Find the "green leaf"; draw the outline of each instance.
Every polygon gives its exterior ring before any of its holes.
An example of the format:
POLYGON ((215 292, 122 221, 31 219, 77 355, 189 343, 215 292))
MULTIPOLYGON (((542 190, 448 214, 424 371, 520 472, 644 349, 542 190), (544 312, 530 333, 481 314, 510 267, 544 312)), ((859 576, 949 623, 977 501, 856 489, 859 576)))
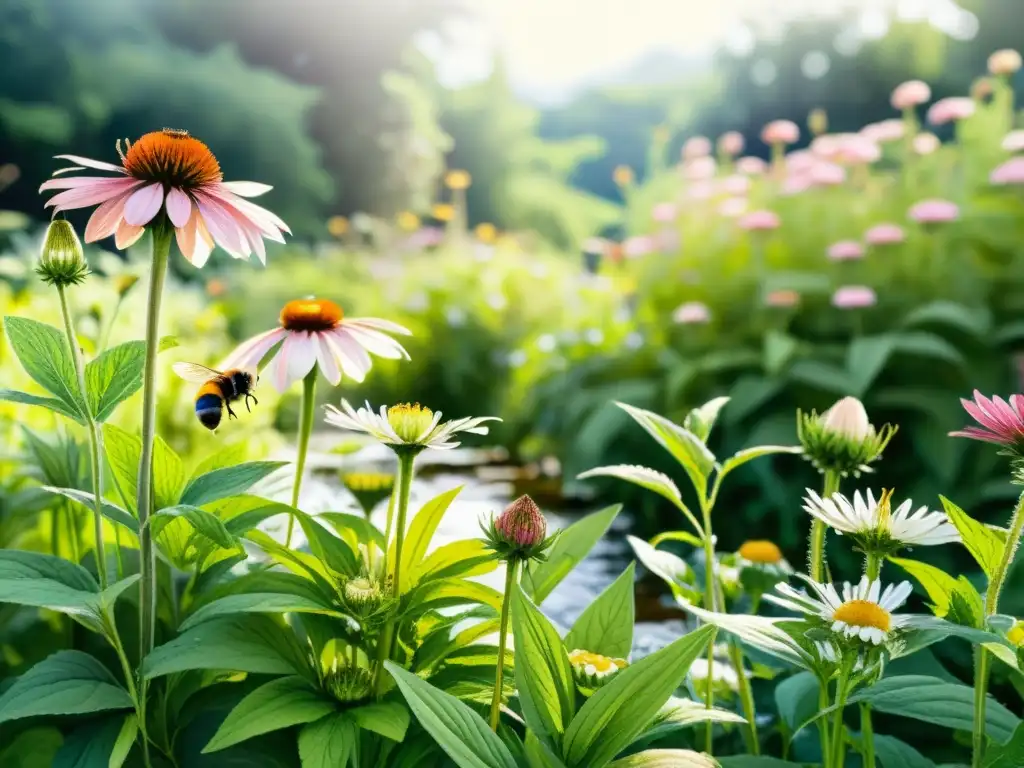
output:
POLYGON ((905 331, 895 336, 895 351, 901 353, 901 357, 910 355, 931 358, 955 365, 963 365, 965 361, 960 351, 952 344, 943 338, 931 333, 920 331, 905 331))
POLYGON ((391 674, 420 724, 460 768, 517 768, 514 758, 500 738, 492 732, 485 721, 465 704, 453 696, 435 688, 425 681, 388 660, 384 665, 391 674))
POLYGON ((335 711, 336 703, 328 700, 322 696, 300 677, 290 676, 274 680, 259 687, 242 699, 228 715, 202 752, 206 754, 220 750, 262 734, 299 724, 313 722, 335 711))
POLYGON ((532 563, 524 572, 522 581, 527 592, 533 601, 540 604, 578 563, 582 561, 596 543, 605 533, 621 509, 621 505, 613 505, 578 520, 563 531, 549 550, 545 561, 532 563))
MULTIPOLYGON (((415 565, 423 560, 431 540, 444 514, 464 486, 459 486, 437 496, 426 503, 414 517, 406 532, 403 549, 401 567, 403 573, 410 573, 415 565)), ((395 562, 396 543, 392 542, 389 552, 389 561, 395 562)), ((414 585, 410 580, 404 585, 403 594, 411 589, 414 585)))
POLYGON ((977 309, 947 300, 938 300, 914 309, 903 319, 902 326, 907 327, 923 325, 940 325, 961 331, 979 338, 983 338, 990 334, 992 319, 987 309, 977 309))
POLYGON ((89 572, 80 566, 54 556, 19 550, 0 550, 0 603, 10 603, 51 609, 78 616, 89 616, 98 598, 99 586, 89 572))
POLYGON ((672 696, 660 710, 641 736, 631 744, 631 748, 658 741, 682 729, 688 728, 700 723, 714 722, 729 723, 746 723, 745 719, 737 713, 717 708, 707 709, 703 702, 672 696))
POLYGON ((566 649, 581 649, 611 657, 628 657, 632 649, 634 619, 635 615, 634 596, 635 565, 631 562, 624 572, 591 603, 579 617, 563 642, 566 649))
POLYGON ((315 613, 342 617, 337 608, 325 602, 302 595, 282 593, 265 592, 259 593, 235 594, 220 598, 202 606, 187 618, 181 625, 182 630, 189 629, 217 617, 243 613, 315 613))
POLYGON ((245 462, 234 466, 216 469, 193 479, 185 489, 181 496, 180 503, 195 506, 201 506, 217 500, 245 493, 255 484, 280 468, 287 465, 287 462, 273 461, 245 462))
POLYGON ((200 534, 224 549, 232 549, 238 547, 238 542, 227 530, 223 522, 213 514, 203 509, 185 504, 159 509, 150 519, 150 525, 154 538, 158 538, 160 534, 168 524, 177 519, 184 519, 190 524, 197 534, 200 534))
POLYGON ((636 753, 615 761, 609 764, 610 768, 718 768, 719 764, 715 759, 706 754, 684 749, 652 749, 636 753))
MULTIPOLYGON (((565 735, 562 754, 571 768, 600 768, 608 764, 640 734, 682 682, 692 663, 712 639, 716 629, 707 625, 680 638, 664 648, 644 658, 621 671, 589 698, 573 719, 565 735)), ((517 678, 520 665, 516 664, 517 678)))
POLYGON ((884 368, 896 346, 896 341, 892 334, 881 335, 858 337, 851 342, 847 351, 846 370, 853 389, 853 394, 861 398, 884 368))
POLYGON ((121 768, 128 756, 135 742, 139 730, 137 716, 129 713, 125 718, 116 740, 108 762, 108 768, 121 768))
POLYGON ((423 560, 414 565, 409 575, 410 580, 415 584, 432 580, 456 576, 467 577, 493 572, 498 567, 498 560, 486 544, 481 539, 466 539, 454 541, 437 548, 423 560))
POLYGON ((298 745, 302 768, 345 768, 358 742, 358 728, 346 713, 334 713, 306 725, 299 732, 298 745))
POLYGON ((987 749, 983 768, 1018 768, 1024 764, 1024 725, 1018 725, 1009 741, 1000 745, 991 745, 987 749))
POLYGON ((160 337, 158 345, 158 354, 163 352, 180 346, 180 342, 177 336, 171 335, 168 335, 160 337))
POLYGON ((742 465, 752 460, 768 455, 785 453, 786 454, 799 455, 803 453, 803 449, 798 446, 757 446, 741 450, 723 462, 720 472, 721 477, 742 465))
POLYGON ((802 764, 795 763, 768 756, 739 755, 727 757, 719 758, 719 762, 722 768, 805 768, 802 764))
POLYGON ((693 433, 702 443, 706 441, 723 407, 730 401, 730 397, 716 397, 701 406, 690 411, 684 419, 683 427, 693 433))
POLYGON ((650 571, 667 583, 675 594, 682 594, 681 590, 691 589, 694 582, 694 574, 687 562, 670 552, 657 549, 641 539, 631 536, 627 536, 627 540, 640 562, 650 571))
MULTIPOLYGON (((138 530, 138 521, 127 511, 115 504, 104 499, 101 503, 103 516, 137 534, 138 530)), ((83 506, 90 512, 94 511, 94 504, 95 496, 90 492, 69 488, 58 488, 50 486, 43 486, 44 491, 65 497, 83 506)))
POLYGON ((385 535, 362 515, 358 515, 339 512, 326 512, 315 515, 315 519, 325 522, 346 541, 351 548, 356 549, 359 544, 373 543, 383 551, 386 547, 385 535))
POLYGON ((851 393, 851 380, 846 370, 819 360, 806 359, 794 362, 789 368, 786 375, 790 381, 809 386, 822 391, 836 395, 845 395, 851 393))
POLYGON ((356 576, 359 571, 359 563, 355 553, 343 540, 329 531, 312 517, 296 509, 289 509, 290 513, 294 515, 300 524, 313 554, 333 572, 349 576, 356 576))
POLYGON ((890 558, 890 561, 902 568, 915 578, 926 592, 932 602, 935 614, 943 618, 949 611, 952 593, 957 587, 956 579, 938 568, 918 561, 900 558, 890 558))
POLYGON ((763 363, 765 372, 772 376, 778 375, 793 358, 800 346, 799 341, 795 338, 785 333, 772 329, 767 332, 763 339, 763 363))
POLYGON ((53 654, 34 666, 16 680, 0 697, 0 723, 33 716, 82 714, 115 709, 132 708, 132 699, 103 665, 90 655, 79 651, 65 650, 53 654))
POLYGON ((0 401, 5 401, 42 407, 65 416, 81 424, 85 423, 83 417, 58 398, 40 396, 9 389, 0 389, 0 401))
POLYGON ((486 585, 460 578, 447 578, 428 581, 418 586, 409 601, 409 605, 414 607, 417 613, 421 613, 428 609, 436 610, 446 607, 475 603, 489 606, 497 611, 501 610, 502 598, 501 593, 486 585))
POLYGON ((676 459, 690 477, 699 496, 703 496, 706 488, 707 479, 715 465, 715 457, 698 437, 690 431, 655 413, 621 403, 615 403, 624 410, 676 459))
POLYGON ((677 507, 682 507, 683 503, 679 489, 667 475, 652 469, 636 465, 614 465, 594 468, 577 475, 577 479, 581 480, 596 477, 612 477, 630 482, 638 486, 654 492, 669 500, 677 507))
POLYGON ((113 414, 115 408, 141 388, 143 381, 143 373, 145 362, 145 341, 130 341, 116 346, 107 350, 86 365, 85 370, 86 387, 91 411, 96 421, 102 423, 113 414))
POLYGON ((873 739, 876 758, 882 768, 935 768, 935 764, 930 760, 926 758, 909 745, 894 737, 874 733, 873 739))
POLYGON ((11 346, 26 372, 30 377, 64 404, 67 411, 80 423, 84 423, 87 409, 79 389, 77 377, 65 335, 55 327, 26 318, 8 316, 3 319, 11 346))
POLYGON ((124 497, 124 501, 130 512, 135 513, 137 497, 137 483, 141 450, 141 439, 136 435, 127 432, 111 424, 103 424, 103 441, 108 467, 112 475, 117 489, 124 497))
POLYGON ((0 749, 0 764, 6 768, 53 768, 56 755, 64 740, 59 730, 52 727, 36 727, 22 731, 15 736, 0 749))
POLYGON ((183 464, 179 456, 157 435, 154 442, 153 451, 153 490, 156 509, 162 509, 172 507, 179 502, 186 477, 183 464))
POLYGON ((945 511, 950 521, 959 532, 965 546, 990 579, 994 577, 1000 566, 1005 548, 1004 540, 994 530, 972 518, 958 506, 945 497, 939 496, 945 511))
POLYGON ((55 758, 50 768, 108 768, 124 724, 124 719, 118 715, 80 725, 69 734, 55 758))
POLYGON ((304 651, 296 642, 291 632, 284 629, 281 624, 267 616, 256 614, 244 614, 214 618, 189 629, 170 641, 154 649, 145 659, 143 670, 147 679, 194 669, 219 669, 258 674, 293 674, 305 672, 304 651))
POLYGON ((789 727, 791 731, 795 731, 800 725, 813 716, 819 709, 818 702, 819 686, 818 679, 810 672, 802 671, 782 681, 775 687, 774 696, 779 716, 789 727))
POLYGON ((961 575, 957 580, 957 584, 950 597, 950 608, 946 618, 949 622, 976 629, 982 629, 984 625, 984 600, 977 590, 965 576, 961 575))
POLYGON ((372 731, 393 741, 399 742, 404 739, 409 725, 409 711, 403 706, 394 702, 381 702, 358 707, 347 712, 362 729, 372 731))

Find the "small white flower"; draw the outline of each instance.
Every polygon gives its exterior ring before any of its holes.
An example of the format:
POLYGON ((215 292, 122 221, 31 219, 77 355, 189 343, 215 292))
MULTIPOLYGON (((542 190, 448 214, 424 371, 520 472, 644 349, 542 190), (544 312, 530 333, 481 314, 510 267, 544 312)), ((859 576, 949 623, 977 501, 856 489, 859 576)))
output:
MULTIPOLYGON (((714 684, 736 691, 739 687, 739 677, 735 668, 729 663, 723 660, 715 658, 711 667, 711 673, 714 684)), ((704 690, 700 683, 708 679, 708 661, 704 657, 693 660, 689 670, 690 677, 698 691, 704 690)))
POLYGON ((389 407, 381 406, 379 412, 373 411, 368 402, 363 408, 355 409, 343 398, 340 409, 328 404, 326 422, 342 429, 365 433, 390 446, 413 446, 443 450, 457 447, 461 444, 451 438, 461 432, 483 435, 488 434, 488 426, 480 426, 486 421, 501 421, 496 417, 469 417, 441 423, 441 413, 419 405, 402 404, 389 407))
POLYGON ((884 492, 877 502, 870 489, 864 497, 856 491, 851 500, 838 492, 825 500, 808 488, 804 503, 804 510, 837 531, 862 538, 863 548, 873 551, 891 550, 894 545, 936 545, 960 541, 959 533, 949 521, 945 513, 929 511, 925 505, 912 512, 913 504, 909 498, 892 511, 889 501, 889 494, 884 492))

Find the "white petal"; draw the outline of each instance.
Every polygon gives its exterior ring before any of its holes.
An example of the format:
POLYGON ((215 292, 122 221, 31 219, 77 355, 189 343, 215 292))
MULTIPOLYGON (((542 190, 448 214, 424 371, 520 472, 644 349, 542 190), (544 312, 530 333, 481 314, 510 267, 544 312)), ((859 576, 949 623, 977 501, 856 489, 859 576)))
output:
POLYGON ((249 181, 234 181, 230 182, 222 182, 222 186, 226 188, 233 193, 242 197, 257 197, 273 189, 271 185, 249 181))

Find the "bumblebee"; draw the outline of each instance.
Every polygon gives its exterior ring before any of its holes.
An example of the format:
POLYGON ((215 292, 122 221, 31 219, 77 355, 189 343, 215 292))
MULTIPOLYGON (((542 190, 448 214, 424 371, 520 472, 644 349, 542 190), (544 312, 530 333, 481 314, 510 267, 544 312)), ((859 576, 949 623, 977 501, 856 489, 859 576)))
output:
POLYGON ((173 365, 174 372, 185 381, 201 384, 196 394, 195 403, 196 416, 203 425, 212 431, 219 427, 225 406, 230 419, 237 417, 230 404, 243 397, 247 410, 251 412, 249 400, 258 405, 258 401, 252 392, 259 378, 253 370, 231 369, 222 372, 194 363, 180 362, 173 365))

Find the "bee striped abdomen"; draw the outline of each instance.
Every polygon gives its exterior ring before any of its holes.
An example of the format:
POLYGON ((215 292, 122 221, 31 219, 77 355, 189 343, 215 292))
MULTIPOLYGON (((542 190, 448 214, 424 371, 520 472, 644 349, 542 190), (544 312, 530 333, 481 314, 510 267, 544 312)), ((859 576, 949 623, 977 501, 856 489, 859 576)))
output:
POLYGON ((223 391, 217 380, 211 380, 200 387, 197 393, 195 403, 195 411, 198 418, 205 427, 212 430, 218 426, 221 420, 224 400, 223 391))

